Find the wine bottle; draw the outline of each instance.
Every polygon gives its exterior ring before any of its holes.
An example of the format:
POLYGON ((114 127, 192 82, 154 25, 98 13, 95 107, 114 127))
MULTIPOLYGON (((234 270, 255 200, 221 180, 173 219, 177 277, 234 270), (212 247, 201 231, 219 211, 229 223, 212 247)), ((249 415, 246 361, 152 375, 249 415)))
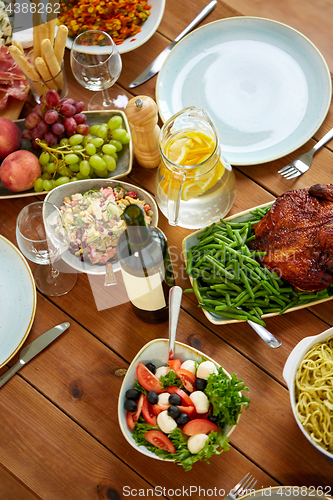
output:
POLYGON ((117 255, 127 293, 135 313, 142 321, 149 323, 159 323, 168 320, 168 299, 169 289, 175 284, 172 266, 166 239, 162 231, 155 227, 147 225, 144 218, 144 212, 140 206, 134 204, 126 207, 123 215, 126 225, 126 229, 119 239, 117 247, 117 255))

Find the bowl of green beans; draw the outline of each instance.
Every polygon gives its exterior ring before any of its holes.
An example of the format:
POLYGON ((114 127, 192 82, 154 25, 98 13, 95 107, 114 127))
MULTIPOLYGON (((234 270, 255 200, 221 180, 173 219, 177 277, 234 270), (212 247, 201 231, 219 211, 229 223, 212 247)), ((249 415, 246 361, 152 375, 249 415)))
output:
POLYGON ((262 219, 272 206, 271 202, 221 220, 191 234, 183 240, 182 249, 186 267, 186 272, 193 287, 183 292, 195 294, 200 307, 210 322, 218 325, 251 320, 265 327, 264 318, 279 315, 324 302, 331 299, 333 295, 333 285, 318 292, 311 292, 298 290, 282 278, 278 268, 272 271, 260 265, 260 259, 265 253, 251 250, 250 242, 255 239, 254 227, 262 219))

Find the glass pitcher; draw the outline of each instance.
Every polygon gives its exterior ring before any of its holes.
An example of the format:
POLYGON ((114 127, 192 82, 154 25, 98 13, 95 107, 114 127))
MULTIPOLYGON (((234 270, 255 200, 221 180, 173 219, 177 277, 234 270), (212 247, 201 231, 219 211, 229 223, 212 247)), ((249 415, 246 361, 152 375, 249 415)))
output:
POLYGON ((194 107, 189 107, 177 113, 166 122, 160 131, 159 140, 159 146, 161 154, 161 163, 156 174, 155 185, 155 194, 157 203, 161 211, 168 219, 170 225, 177 225, 190 229, 199 229, 217 221, 229 212, 234 200, 236 184, 234 173, 229 163, 221 154, 219 137, 215 127, 209 115, 205 110, 194 107))

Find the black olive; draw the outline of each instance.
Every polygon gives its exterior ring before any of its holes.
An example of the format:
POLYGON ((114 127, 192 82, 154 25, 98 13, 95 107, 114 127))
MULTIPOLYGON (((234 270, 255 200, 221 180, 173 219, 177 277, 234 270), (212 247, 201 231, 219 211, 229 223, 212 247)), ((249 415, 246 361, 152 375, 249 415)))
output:
POLYGON ((217 423, 218 421, 218 417, 213 415, 211 412, 207 417, 207 420, 212 421, 210 422, 217 423))
POLYGON ((128 390, 127 390, 125 395, 127 399, 135 400, 139 399, 141 392, 135 389, 130 389, 128 390))
POLYGON ((169 406, 167 410, 168 415, 175 419, 177 419, 181 414, 181 410, 176 406, 169 406))
POLYGON ((156 373, 156 366, 152 363, 147 363, 146 366, 148 369, 149 370, 154 374, 156 373))
POLYGON ((203 379, 197 378, 197 379, 194 384, 196 390, 203 391, 205 388, 207 384, 207 381, 203 379))
POLYGON ((147 399, 149 403, 153 405, 157 404, 158 400, 158 394, 154 391, 149 391, 147 394, 147 399))
POLYGON ((168 399, 169 403, 174 406, 181 405, 182 401, 180 396, 176 394, 171 394, 168 399))
POLYGON ((135 412, 137 409, 137 405, 134 401, 130 399, 126 399, 124 404, 124 408, 128 411, 131 412, 135 412))
POLYGON ((184 413, 181 413, 181 414, 176 420, 177 425, 182 426, 183 426, 188 423, 190 419, 188 415, 184 413))

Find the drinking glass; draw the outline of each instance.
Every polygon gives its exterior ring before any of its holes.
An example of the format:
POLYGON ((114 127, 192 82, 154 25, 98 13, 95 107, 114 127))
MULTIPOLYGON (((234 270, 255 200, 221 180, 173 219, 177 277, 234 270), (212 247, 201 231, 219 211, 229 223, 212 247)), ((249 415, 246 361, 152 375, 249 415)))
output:
POLYGON ((128 100, 127 96, 119 90, 109 88, 116 82, 120 75, 122 68, 122 64, 121 57, 115 44, 110 35, 102 31, 96 30, 89 30, 78 35, 75 39, 72 46, 70 59, 72 71, 77 81, 84 87, 97 93, 90 100, 88 106, 88 110, 122 109, 126 108, 128 100))
POLYGON ((69 248, 70 238, 69 232, 63 220, 61 213, 57 207, 47 202, 39 201, 28 205, 22 209, 17 218, 16 229, 16 237, 18 245, 23 254, 31 261, 39 264, 34 274, 36 285, 39 291, 48 296, 59 296, 65 294, 72 289, 76 282, 77 278, 76 272, 70 268, 65 272, 59 272, 60 266, 56 265, 64 252, 69 248))

